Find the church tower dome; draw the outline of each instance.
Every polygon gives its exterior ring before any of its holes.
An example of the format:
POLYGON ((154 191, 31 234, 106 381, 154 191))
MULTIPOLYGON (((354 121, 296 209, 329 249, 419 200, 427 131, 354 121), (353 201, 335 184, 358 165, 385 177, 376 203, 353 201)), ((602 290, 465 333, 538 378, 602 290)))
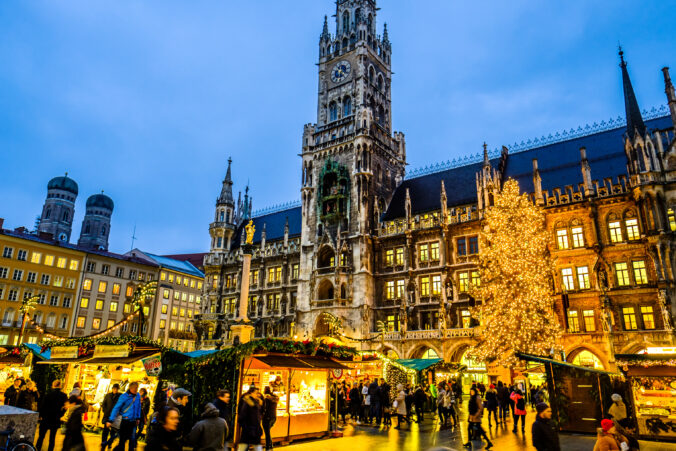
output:
POLYGON ((102 193, 90 196, 87 200, 85 216, 83 220, 78 245, 85 248, 95 250, 107 250, 111 219, 114 206, 113 200, 102 193))
POLYGON ((47 195, 40 218, 38 228, 38 232, 44 234, 49 234, 56 240, 64 242, 69 242, 71 234, 75 203, 78 193, 78 185, 73 179, 69 178, 67 173, 63 176, 59 176, 52 179, 48 182, 47 189, 47 195))

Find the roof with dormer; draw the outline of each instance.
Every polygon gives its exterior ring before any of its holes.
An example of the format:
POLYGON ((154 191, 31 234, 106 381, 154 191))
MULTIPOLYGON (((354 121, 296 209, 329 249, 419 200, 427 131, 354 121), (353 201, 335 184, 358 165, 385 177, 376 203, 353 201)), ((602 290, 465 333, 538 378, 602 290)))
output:
MULTIPOLYGON (((300 205, 293 207, 279 210, 269 213, 255 216, 251 219, 255 227, 255 231, 253 241, 254 244, 259 244, 262 239, 262 232, 265 228, 266 237, 266 241, 270 241, 279 240, 284 238, 285 226, 288 220, 289 228, 289 238, 299 237, 301 235, 302 219, 302 213, 300 205)), ((245 220, 238 228, 234 237, 233 248, 239 247, 244 227, 249 222, 245 220)))

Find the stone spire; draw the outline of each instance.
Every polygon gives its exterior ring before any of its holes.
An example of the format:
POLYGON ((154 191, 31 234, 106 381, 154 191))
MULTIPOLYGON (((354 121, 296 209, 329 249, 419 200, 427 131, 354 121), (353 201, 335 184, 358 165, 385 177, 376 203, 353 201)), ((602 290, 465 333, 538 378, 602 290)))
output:
POLYGON ((627 69, 627 65, 623 57, 624 52, 620 46, 619 51, 619 55, 621 60, 620 65, 622 73, 626 118, 627 126, 626 130, 629 137, 632 141, 635 139, 636 135, 645 136, 646 129, 631 82, 627 69))
POLYGON ((231 166, 232 160, 230 157, 228 160, 228 166, 225 178, 222 184, 222 189, 219 197, 217 201, 217 205, 229 205, 234 206, 234 200, 232 192, 232 186, 233 184, 231 174, 231 166))
POLYGON ((484 168, 489 168, 490 170, 490 160, 488 155, 487 144, 485 141, 483 144, 483 162, 484 168))
POLYGON ((330 40, 330 34, 328 28, 328 24, 327 17, 325 14, 323 28, 322 32, 320 36, 320 40, 330 40))
POLYGON ((538 161, 535 157, 533 160, 532 158, 533 174, 533 180, 534 192, 535 200, 537 205, 544 205, 544 199, 542 189, 542 181, 541 176, 539 172, 538 165, 538 161))
POLYGON ((664 78, 665 88, 665 92, 667 96, 669 109, 671 114, 672 123, 676 128, 676 92, 672 83, 670 76, 668 67, 664 67, 662 70, 664 78))
POLYGON ((589 197, 593 195, 593 188, 591 176, 591 169, 587 158, 585 146, 580 148, 581 162, 581 168, 583 179, 585 196, 589 197))
POLYGON ((389 46, 390 44, 387 26, 387 23, 384 23, 384 28, 383 33, 382 42, 385 46, 389 46))

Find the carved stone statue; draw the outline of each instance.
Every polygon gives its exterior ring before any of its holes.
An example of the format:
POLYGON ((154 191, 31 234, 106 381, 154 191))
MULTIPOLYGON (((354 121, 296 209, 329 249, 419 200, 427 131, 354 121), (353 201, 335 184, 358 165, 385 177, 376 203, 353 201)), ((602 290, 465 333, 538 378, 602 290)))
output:
POLYGON ((658 297, 665 331, 666 330, 673 330, 673 318, 670 311, 670 301, 666 294, 666 290, 659 290, 658 297))
POLYGON ((246 226, 245 225, 246 239, 245 244, 253 244, 253 239, 255 231, 255 227, 253 223, 253 220, 250 220, 246 226))
POLYGON ((598 282, 600 287, 603 292, 607 291, 609 287, 608 282, 608 276, 605 267, 601 264, 598 271, 598 282))

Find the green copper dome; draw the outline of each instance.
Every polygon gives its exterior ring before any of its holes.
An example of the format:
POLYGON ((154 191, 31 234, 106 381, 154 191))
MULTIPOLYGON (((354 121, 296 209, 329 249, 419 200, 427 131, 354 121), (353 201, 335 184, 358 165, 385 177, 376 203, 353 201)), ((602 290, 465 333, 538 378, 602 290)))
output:
POLYGON ((56 189, 63 190, 70 192, 75 195, 79 194, 78 193, 78 186, 76 182, 72 179, 66 176, 61 176, 53 178, 49 181, 47 186, 48 190, 56 189))
POLYGON ((87 208, 94 207, 106 208, 112 211, 114 208, 114 204, 113 200, 109 197, 103 194, 96 194, 91 196, 87 199, 86 206, 87 208))

